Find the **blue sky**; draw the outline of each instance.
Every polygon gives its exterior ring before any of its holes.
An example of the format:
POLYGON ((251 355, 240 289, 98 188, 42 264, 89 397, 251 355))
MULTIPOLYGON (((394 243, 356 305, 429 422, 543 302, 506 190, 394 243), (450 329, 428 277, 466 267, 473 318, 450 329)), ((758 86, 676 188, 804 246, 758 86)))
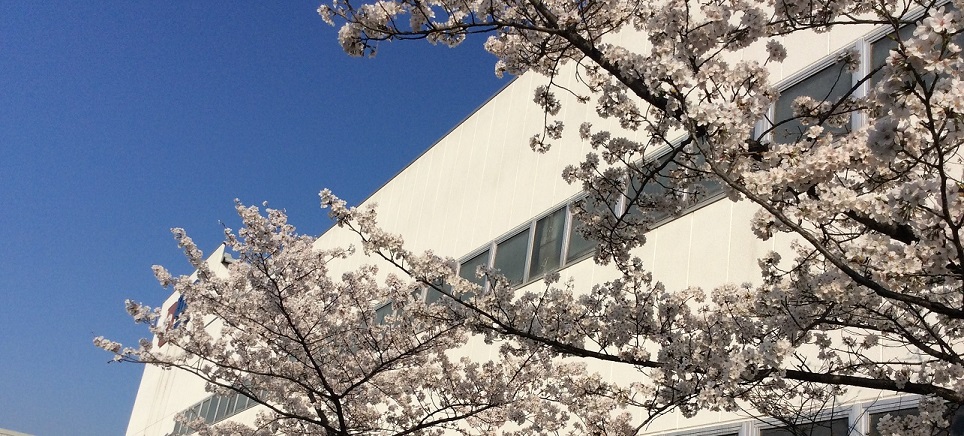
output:
POLYGON ((138 365, 107 364, 110 356, 90 345, 97 334, 131 344, 146 332, 131 322, 122 308, 126 297, 158 305, 169 293, 154 282, 150 266, 161 263, 176 273, 191 272, 170 236, 170 227, 184 227, 203 249, 211 250, 222 240, 221 222, 236 228, 233 199, 285 209, 301 232, 319 234, 330 225, 325 213, 319 209, 317 193, 326 186, 354 204, 361 201, 507 83, 492 76, 494 58, 482 52, 480 39, 453 50, 420 42, 383 44, 377 59, 352 59, 339 50, 335 29, 325 25, 315 13, 318 0, 165 2, 148 1, 47 2, 0 0, 0 229, 0 427, 40 435, 108 435, 124 433, 142 370, 138 365))

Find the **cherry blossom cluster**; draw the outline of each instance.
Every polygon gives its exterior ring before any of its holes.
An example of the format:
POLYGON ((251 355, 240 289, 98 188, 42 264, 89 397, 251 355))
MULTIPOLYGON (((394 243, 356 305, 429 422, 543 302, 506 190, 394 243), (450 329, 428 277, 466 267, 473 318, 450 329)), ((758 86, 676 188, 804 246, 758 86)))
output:
MULTIPOLYGON (((599 388, 598 375, 588 374, 583 363, 558 361, 550 351, 504 345, 498 359, 471 360, 460 351, 473 332, 462 311, 449 304, 428 305, 421 297, 425 284, 380 273, 378 267, 366 264, 332 279, 329 266, 351 254, 351 250, 314 248, 314 237, 298 234, 283 211, 238 204, 236 209, 244 225, 238 230, 225 229, 225 244, 238 259, 213 267, 182 229, 174 229, 175 238, 197 270, 193 276, 174 277, 162 267, 154 267, 158 280, 187 303, 176 323, 159 322, 159 309, 128 301, 127 308, 136 322, 149 324, 149 331, 164 343, 141 340, 138 347, 127 347, 99 336, 94 345, 114 354, 117 361, 144 363, 189 372, 204 380, 209 391, 220 394, 239 392, 262 406, 253 425, 177 418, 203 435, 265 434, 442 434, 447 430, 481 434, 503 429, 505 434, 548 435, 564 430, 578 435, 588 427, 614 426, 607 418, 618 405, 606 399, 583 401, 580 391, 599 388), (375 310, 389 301, 394 313, 379 319, 375 310), (573 407, 559 406, 576 401, 573 407)), ((347 222, 373 229, 375 213, 346 208, 337 198, 323 192, 326 205, 347 222)), ((392 259, 413 258, 406 251, 397 252, 401 239, 376 230, 364 244, 366 250, 394 253, 392 259)), ((426 282, 450 276, 452 265, 430 254, 418 265, 426 282)))

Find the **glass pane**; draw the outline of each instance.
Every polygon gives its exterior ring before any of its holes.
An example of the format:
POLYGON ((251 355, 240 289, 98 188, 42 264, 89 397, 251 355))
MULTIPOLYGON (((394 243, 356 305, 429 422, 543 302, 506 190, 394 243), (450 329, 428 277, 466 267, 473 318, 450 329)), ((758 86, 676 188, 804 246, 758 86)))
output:
MULTIPOLYGON (((945 403, 946 408, 943 416, 948 424, 948 428, 937 428, 933 429, 933 436, 955 436, 964 435, 964 406, 956 405, 952 403, 945 403)), ((870 428, 867 436, 885 436, 879 432, 877 427, 883 417, 888 415, 895 417, 915 416, 920 413, 916 407, 870 414, 870 428)))
POLYGON ((534 278, 542 275, 559 267, 564 233, 566 209, 563 208, 539 220, 536 224, 529 277, 534 278))
MULTIPOLYGON (((630 188, 631 202, 638 193, 647 194, 652 197, 641 197, 636 204, 645 208, 651 208, 653 204, 653 200, 669 191, 670 182, 672 173, 678 168, 678 164, 674 162, 669 162, 653 177, 643 184, 643 178, 641 174, 633 174, 630 178, 630 188)), ((649 171, 651 166, 654 169, 663 163, 657 162, 650 165, 644 165, 645 171, 649 171)))
POLYGON ((849 436, 849 430, 848 420, 844 418, 816 422, 814 423, 807 423, 791 427, 761 429, 760 436, 849 436))
MULTIPOLYGON (((673 214, 671 210, 667 209, 663 200, 667 197, 678 196, 679 192, 675 192, 671 184, 673 175, 679 165, 675 162, 668 162, 655 175, 644 182, 644 174, 631 173, 626 207, 629 214, 648 218, 649 224, 655 224, 673 214)), ((640 172, 650 173, 667 161, 668 156, 663 156, 643 166, 640 172)))
MULTIPOLYGON (((801 82, 782 92, 775 106, 774 128, 773 133, 774 141, 778 143, 787 143, 799 141, 809 126, 804 126, 798 119, 793 119, 793 103, 796 98, 803 96, 808 96, 818 101, 836 102, 852 88, 851 73, 845 70, 843 62, 838 62, 805 79, 801 82)), ((843 133, 847 129, 825 126, 826 130, 835 133, 843 133)))
POLYGON ((210 409, 211 398, 208 398, 201 403, 198 417, 204 419, 205 419, 206 422, 210 423, 210 421, 207 421, 207 416, 210 409))
POLYGON ((185 422, 190 422, 194 420, 199 416, 201 408, 201 404, 197 404, 187 411, 186 411, 185 415, 187 419, 185 422))
MULTIPOLYGON (((871 70, 884 66, 891 50, 896 49, 898 45, 895 38, 899 38, 904 41, 912 37, 915 27, 907 25, 901 28, 897 34, 892 33, 873 43, 871 47, 871 70)), ((879 71, 872 76, 871 83, 877 83, 883 75, 879 71)))
POLYGON ((389 303, 376 309, 375 314, 375 323, 380 325, 386 323, 386 318, 393 314, 393 308, 391 303, 389 303))
POLYGON ((228 407, 234 396, 220 396, 219 399, 217 411, 214 418, 215 422, 219 421, 223 419, 227 416, 228 412, 228 407))
MULTIPOLYGON (((444 295, 438 290, 434 287, 430 286, 427 286, 425 296, 425 300, 426 304, 432 304, 444 298, 444 295)), ((439 287, 447 292, 451 293, 451 286, 440 282, 435 283, 434 286, 439 287)))
POLYGON ((510 284, 515 285, 523 283, 525 269, 529 236, 529 231, 528 229, 498 244, 494 264, 494 269, 507 278, 510 284))
POLYGON ((870 436, 881 436, 881 434, 877 428, 880 421, 883 417, 889 415, 893 417, 899 417, 917 415, 919 411, 915 408, 904 409, 870 414, 870 426, 868 434, 870 436))
MULTIPOLYGON (((900 28, 897 34, 892 33, 873 43, 871 47, 871 69, 877 68, 885 65, 891 51, 898 47, 897 39, 905 41, 913 37, 917 25, 907 25, 900 28)), ((931 86, 937 77, 934 72, 922 71, 922 79, 926 86, 931 86)), ((959 46, 964 44, 964 33, 958 33, 950 39, 959 46)), ((883 77, 882 73, 879 71, 872 76, 871 85, 878 83, 883 77)))
POLYGON ((211 403, 206 413, 204 416, 205 422, 210 424, 215 422, 215 417, 218 407, 220 396, 214 396, 207 401, 211 403))
MULTIPOLYGON (((485 277, 478 277, 476 273, 479 266, 488 266, 489 251, 487 250, 461 264, 459 270, 459 276, 469 281, 478 285, 484 289, 486 281, 485 277)), ((465 301, 475 296, 471 293, 467 293, 459 296, 461 300, 465 301)))
POLYGON ((952 403, 945 403, 946 410, 944 415, 950 426, 946 429, 941 430, 940 436, 944 436, 946 435, 957 436, 964 435, 964 405, 952 403))
MULTIPOLYGON (((696 200, 699 201, 723 191, 722 183, 718 180, 714 179, 702 179, 697 183, 701 188, 701 192, 700 197, 696 200)), ((699 153, 694 160, 694 165, 698 168, 702 166, 706 160, 705 156, 699 153)))
POLYGON ((239 395, 237 402, 236 409, 236 413, 246 409, 256 404, 250 398, 245 395, 239 395))
POLYGON ((238 412, 236 410, 237 405, 238 395, 237 393, 233 393, 228 397, 228 401, 224 402, 227 404, 226 411, 223 417, 228 417, 233 415, 238 412))
POLYGON ((579 231, 583 226, 583 223, 573 216, 569 216, 571 221, 566 261, 567 264, 593 252, 596 245, 595 243, 585 238, 579 231))

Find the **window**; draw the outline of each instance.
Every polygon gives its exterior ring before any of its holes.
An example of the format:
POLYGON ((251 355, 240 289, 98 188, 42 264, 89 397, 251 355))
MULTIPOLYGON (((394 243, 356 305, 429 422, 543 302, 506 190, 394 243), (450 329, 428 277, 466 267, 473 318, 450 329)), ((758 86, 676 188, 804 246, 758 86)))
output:
MULTIPOLYGON (((478 277, 476 273, 480 266, 487 266, 489 262, 489 250, 485 250, 485 251, 462 263, 459 268, 459 276, 468 281, 477 284, 483 289, 485 288, 486 280, 484 277, 478 277)), ((475 295, 471 293, 467 293, 459 296, 462 301, 466 301, 475 295)))
POLYGON ((847 418, 839 418, 830 420, 806 423, 789 427, 784 427, 761 429, 760 436, 848 436, 850 430, 847 418))
MULTIPOLYGON (((458 274, 461 278, 485 288, 487 282, 485 277, 479 277, 475 274, 480 266, 489 266, 505 277, 512 286, 521 285, 583 258, 592 253, 597 243, 588 239, 579 231, 584 225, 572 215, 571 204, 552 211, 548 214, 528 223, 528 227, 495 244, 493 256, 491 249, 483 251, 460 263, 458 274)), ((691 206, 714 196, 722 190, 720 183, 714 180, 691 179, 670 187, 670 174, 679 172, 679 166, 674 162, 669 162, 658 174, 656 178, 645 186, 631 180, 630 192, 641 193, 634 206, 629 206, 630 212, 655 214, 649 218, 653 224, 672 215, 663 205, 665 195, 676 195, 680 201, 688 201, 691 206)), ((433 303, 441 299, 442 293, 428 286, 424 296, 426 303, 433 303)), ((702 158, 697 156, 693 164, 702 165, 702 158)), ((474 295, 466 294, 459 297, 464 301, 474 295)), ((445 283, 440 285, 450 289, 445 283)))
POLYGON ((394 314, 394 309, 392 303, 388 303, 378 308, 375 311, 375 323, 379 325, 385 324, 388 317, 394 314))
MULTIPOLYGON (((804 126, 799 119, 794 119, 793 102, 799 97, 808 96, 818 101, 823 101, 834 103, 848 93, 852 87, 852 80, 851 73, 846 70, 843 62, 838 62, 810 76, 798 83, 783 91, 775 104, 773 138, 775 143, 788 143, 795 142, 801 139, 809 126, 804 126)), ((848 130, 844 127, 824 126, 826 130, 835 133, 842 133, 848 130)))
POLYGON ((526 230, 515 235, 497 244, 494 263, 494 269, 504 276, 511 285, 520 285, 525 279, 525 271, 530 232, 527 228, 526 230))
POLYGON ((221 398, 214 420, 217 421, 223 420, 227 415, 229 410, 233 410, 235 406, 237 398, 237 395, 229 395, 231 396, 221 398))
MULTIPOLYGON (((870 71, 885 64, 890 52, 898 47, 897 40, 906 41, 913 38, 917 26, 925 17, 920 17, 912 24, 903 25, 897 32, 892 32, 872 43, 871 50, 871 58, 870 71)), ((958 33, 950 39, 959 46, 964 44, 964 33, 958 33)), ((948 13, 956 8, 953 2, 947 2, 938 7, 945 8, 948 13)), ((871 79, 871 84, 876 84, 881 79, 882 75, 878 71, 871 79)), ((925 73, 925 79, 926 83, 933 83, 933 73, 925 73)))
POLYGON ((677 213, 698 204, 722 191, 722 184, 717 180, 704 177, 702 169, 707 159, 701 154, 682 154, 692 152, 682 152, 678 156, 685 167, 674 161, 669 161, 668 154, 642 165, 638 172, 630 175, 626 208, 626 212, 646 219, 649 225, 655 225, 677 213), (644 183, 643 175, 661 168, 658 172, 644 183))
MULTIPOLYGON (((697 196, 692 200, 695 202, 700 201, 713 196, 723 191, 723 186, 720 180, 704 178, 699 180, 695 183, 698 188, 697 196)), ((700 153, 694 160, 693 165, 698 168, 704 165, 706 158, 700 153)))
MULTIPOLYGON (((219 395, 213 395, 190 407, 182 412, 185 416, 187 423, 198 418, 203 418, 207 424, 213 424, 222 421, 257 404, 247 396, 234 393, 225 396, 219 395)), ((194 432, 186 425, 176 422, 173 430, 171 434, 175 436, 190 434, 194 432)))
MULTIPOLYGON (((870 70, 880 67, 886 64, 886 60, 889 56, 890 51, 898 47, 897 39, 906 40, 913 36, 914 26, 907 25, 903 27, 896 33, 892 33, 872 43, 870 52, 870 70)), ((877 83, 882 77, 881 71, 878 71, 872 76, 871 83, 877 83)))
POLYGON ((220 406, 221 401, 222 402, 226 403, 227 397, 221 396, 214 396, 211 400, 211 404, 207 414, 205 417, 206 422, 212 423, 217 420, 217 412, 220 406))
MULTIPOLYGON (((432 304, 442 299, 443 294, 439 291, 434 288, 436 287, 428 286, 426 287, 425 300, 426 304, 432 304)), ((434 285, 450 291, 450 287, 446 285, 439 282, 434 285)))
MULTIPOLYGON (((944 416, 950 427, 937 429, 934 433, 935 436, 954 436, 964 434, 964 407, 959 406, 947 402, 944 416)), ((888 415, 895 417, 915 416, 919 414, 918 408, 914 407, 875 413, 870 414, 870 424, 868 436, 883 436, 877 429, 878 425, 883 417, 888 415)))
POLYGON ((654 224, 670 216, 672 212, 665 207, 665 199, 678 194, 673 188, 673 173, 680 167, 676 162, 668 161, 668 154, 653 161, 643 165, 639 172, 630 174, 626 209, 627 213, 639 215, 647 218, 650 223, 654 224), (662 166, 657 173, 647 180, 642 179, 644 175, 656 170, 662 166))
MULTIPOLYGON (((462 262, 459 267, 458 276, 483 288, 487 285, 485 277, 476 277, 476 272, 480 266, 490 266, 507 279, 510 285, 517 286, 538 278, 567 264, 580 259, 594 250, 596 244, 584 238, 577 230, 582 226, 571 214, 568 206, 563 206, 538 219, 530 221, 528 227, 495 244, 494 255, 490 256, 491 250, 486 250, 462 262)), ((432 303, 439 300, 443 294, 429 287, 425 295, 426 303, 432 303)), ((472 296, 466 295, 463 300, 472 296)))
POLYGON ((560 265, 566 217, 566 209, 562 208, 536 222, 534 234, 530 266, 528 275, 530 279, 541 276, 550 271, 557 269, 560 265))
POLYGON ((212 397, 209 397, 202 402, 199 410, 198 417, 203 419, 207 422, 213 422, 213 419, 209 419, 208 416, 210 409, 212 397))
POLYGON ((569 220, 570 220, 569 231, 568 246, 566 252, 566 264, 570 263, 592 252, 595 248, 595 243, 584 237, 580 231, 585 225, 570 213, 569 220))
POLYGON ((882 436, 880 432, 877 429, 878 425, 883 417, 889 415, 893 417, 914 416, 918 414, 917 408, 908 408, 904 409, 896 410, 870 414, 870 426, 868 430, 868 436, 882 436))
POLYGON ((248 397, 244 395, 239 395, 235 404, 235 412, 231 413, 232 414, 236 413, 239 411, 247 409, 247 408, 255 405, 254 401, 248 397))

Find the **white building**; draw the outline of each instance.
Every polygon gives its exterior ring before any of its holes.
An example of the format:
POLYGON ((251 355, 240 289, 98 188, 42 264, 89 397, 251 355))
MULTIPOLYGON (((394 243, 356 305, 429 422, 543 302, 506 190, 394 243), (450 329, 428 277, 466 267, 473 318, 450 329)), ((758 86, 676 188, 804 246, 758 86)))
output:
POLYGON ((0 428, 0 436, 31 436, 31 435, 24 433, 14 431, 0 428))
MULTIPOLYGON (((559 269, 563 278, 572 277, 578 289, 616 276, 610 268, 597 266, 589 257, 592 246, 573 233, 569 204, 581 195, 580 187, 566 184, 559 176, 565 166, 580 161, 588 151, 583 143, 566 137, 546 154, 533 153, 527 145, 530 137, 540 129, 544 114, 532 101, 533 90, 546 79, 529 73, 512 82, 376 192, 365 203, 377 203, 381 225, 388 231, 405 235, 409 248, 416 251, 428 249, 460 259, 463 277, 469 278, 481 262, 493 265, 522 286, 536 282, 547 269, 559 269)), ((747 203, 735 203, 717 195, 678 218, 669 220, 648 233, 648 244, 638 252, 654 275, 671 290, 693 285, 711 286, 722 281, 736 283, 760 280, 756 260, 770 250, 783 250, 786 240, 762 242, 751 234, 748 223, 755 209, 747 203)), ((792 35, 784 42, 791 53, 810 53, 809 57, 792 56, 785 64, 771 64, 775 81, 781 81, 784 97, 774 106, 775 117, 787 117, 789 102, 794 96, 826 93, 831 83, 823 76, 839 72, 831 68, 840 52, 853 48, 863 55, 864 63, 852 80, 883 60, 892 43, 882 39, 883 29, 853 27, 823 34, 792 35)), ((189 375, 146 366, 128 429, 128 435, 153 436, 182 431, 174 422, 175 414, 191 409, 212 421, 224 419, 251 420, 255 409, 242 397, 213 397, 205 392, 203 383, 189 375)), ((917 399, 866 390, 850 396, 846 403, 826 412, 829 428, 815 431, 813 435, 868 434, 879 413, 913 407, 917 399)), ((671 413, 650 426, 645 434, 771 436, 785 433, 762 421, 721 413, 705 413, 692 420, 671 413)), ((604 126, 585 105, 564 104, 566 126, 577 126, 587 119, 604 126)), ((357 242, 352 234, 334 228, 318 238, 318 246, 346 246, 357 242)), ((600 372, 615 377, 627 369, 599 367, 600 372)), ((213 254, 210 261, 214 266, 222 260, 222 249, 213 254)), ((561 78, 563 86, 578 86, 571 76, 561 78)), ((163 307, 177 304, 173 295, 163 307)), ((766 55, 746 51, 745 57, 766 55)))

